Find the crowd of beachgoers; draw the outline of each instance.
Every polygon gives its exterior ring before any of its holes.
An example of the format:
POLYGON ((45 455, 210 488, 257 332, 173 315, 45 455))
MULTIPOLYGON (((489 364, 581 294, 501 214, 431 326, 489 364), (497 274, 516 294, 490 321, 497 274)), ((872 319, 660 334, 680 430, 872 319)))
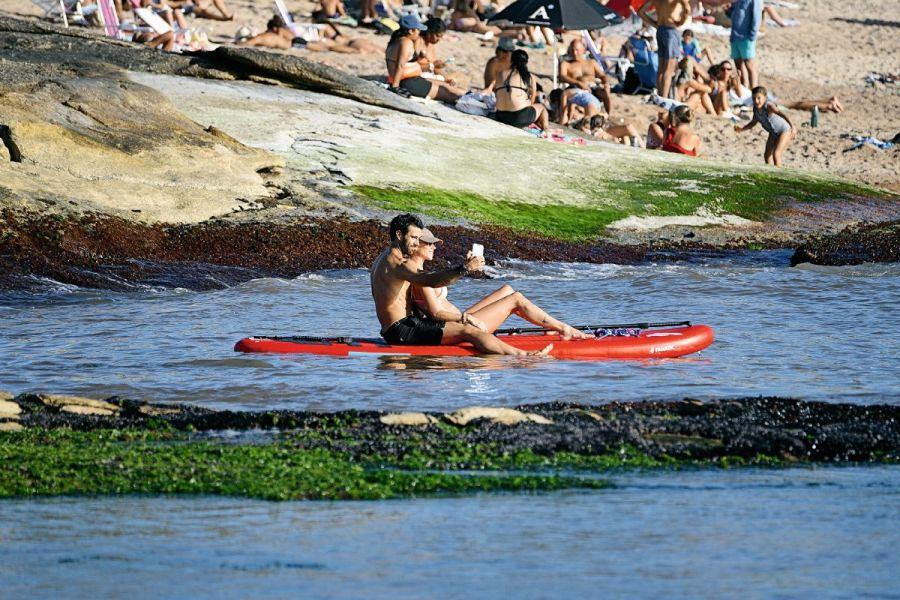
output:
MULTIPOLYGON (((419 0, 418 4, 401 5, 399 0, 288 0, 234 0, 30 0, 66 23, 105 26, 107 33, 169 51, 202 51, 223 43, 301 53, 335 65, 379 81, 395 93, 425 102, 436 101, 528 131, 536 136, 575 144, 594 139, 694 156, 747 161, 746 151, 733 156, 722 151, 739 145, 740 133, 756 128, 753 155, 773 165, 787 164, 827 171, 838 158, 832 151, 812 157, 809 142, 785 161, 785 151, 795 143, 802 127, 807 134, 831 113, 841 115, 850 104, 841 91, 819 85, 816 94, 785 83, 784 76, 769 77, 766 53, 772 50, 763 36, 783 29, 790 33, 803 30, 802 14, 800 6, 784 0, 612 0, 624 23, 608 29, 560 32, 493 19, 511 0, 419 0), (463 66, 453 59, 463 45, 482 50, 480 63, 468 58, 463 66), (267 21, 246 22, 248 7, 267 21)), ((834 150, 863 146, 892 156, 900 137, 877 131, 848 129, 834 150)), ((869 73, 869 84, 893 88, 898 78, 889 71, 869 73)), ((883 185, 890 169, 865 182, 883 185)), ((885 114, 897 99, 892 93, 885 114)))

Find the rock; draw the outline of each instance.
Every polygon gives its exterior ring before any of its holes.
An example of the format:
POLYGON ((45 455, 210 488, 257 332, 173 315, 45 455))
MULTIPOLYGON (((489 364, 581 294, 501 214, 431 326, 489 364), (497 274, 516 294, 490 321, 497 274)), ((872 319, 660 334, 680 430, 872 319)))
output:
POLYGON ((834 234, 821 236, 811 240, 796 249, 791 259, 791 266, 806 263, 822 265, 845 265, 860 264, 864 262, 900 262, 900 220, 879 224, 850 227, 834 234))
POLYGON ((5 431, 20 431, 25 429, 25 427, 18 423, 12 422, 0 422, 0 432, 5 431))
POLYGON ((74 414, 85 415, 110 416, 116 413, 115 412, 107 409, 90 406, 67 404, 60 407, 60 411, 74 414))
POLYGON ((268 198, 269 192, 257 171, 283 168, 284 160, 259 149, 250 148, 217 131, 208 131, 180 114, 161 93, 128 80, 123 72, 95 67, 73 76, 57 76, 24 86, 5 81, 0 68, 0 122, 7 130, 5 145, 15 148, 19 162, 0 161, 0 178, 20 203, 29 201, 33 207, 46 200, 62 203, 73 201, 85 208, 130 218, 138 208, 143 219, 154 221, 199 221, 212 216, 228 214, 237 209, 240 198, 268 198))
POLYGON ((180 414, 180 408, 146 404, 140 406, 137 410, 141 413, 148 416, 162 416, 167 415, 180 414))
POLYGON ((0 390, 0 401, 6 401, 11 400, 15 397, 14 396, 13 394, 9 392, 4 390, 0 390))
POLYGON ((3 399, 3 394, 0 392, 0 418, 19 418, 18 416, 21 412, 21 407, 15 402, 3 399))
POLYGON ((427 425, 439 422, 435 417, 419 412, 404 412, 384 415, 379 418, 380 422, 386 425, 427 425))
POLYGON ((112 414, 119 411, 119 407, 113 404, 100 400, 82 397, 59 395, 39 395, 40 400, 47 406, 58 408, 64 411, 79 414, 112 414), (103 412, 86 412, 87 409, 99 410, 103 412))
POLYGON ((261 74, 302 88, 346 98, 372 105, 427 117, 438 118, 437 114, 374 83, 332 67, 294 55, 273 52, 255 48, 226 46, 216 48, 213 55, 225 69, 232 65, 256 75, 261 74))
POLYGON ((475 420, 482 419, 490 419, 492 422, 507 425, 511 425, 528 421, 540 424, 552 424, 553 422, 545 417, 531 413, 526 413, 513 409, 506 408, 484 407, 476 406, 458 410, 444 416, 448 421, 460 426, 464 426, 475 420))

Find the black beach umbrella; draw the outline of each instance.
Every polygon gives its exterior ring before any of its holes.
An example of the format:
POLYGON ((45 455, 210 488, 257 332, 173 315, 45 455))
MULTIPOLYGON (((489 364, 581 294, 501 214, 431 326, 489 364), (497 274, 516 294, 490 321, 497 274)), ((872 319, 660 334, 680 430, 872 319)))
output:
MULTIPOLYGON (((622 16, 600 4, 598 0, 519 0, 511 4, 491 18, 490 21, 505 21, 521 25, 531 25, 551 28, 554 32, 565 29, 570 30, 585 30, 598 29, 623 22, 622 16)), ((553 86, 557 84, 557 67, 556 36, 553 40, 554 69, 553 74, 553 86)))
POLYGON ((563 29, 571 30, 598 29, 623 22, 622 16, 600 4, 598 0, 519 0, 511 4, 491 18, 490 21, 507 21, 515 24, 547 27, 557 31, 563 29))

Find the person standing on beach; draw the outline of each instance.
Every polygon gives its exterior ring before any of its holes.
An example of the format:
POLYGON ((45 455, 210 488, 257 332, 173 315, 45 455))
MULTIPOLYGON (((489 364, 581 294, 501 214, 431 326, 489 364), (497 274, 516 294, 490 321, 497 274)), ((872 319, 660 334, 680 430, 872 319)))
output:
POLYGON ((782 165, 783 153, 795 135, 795 130, 788 116, 779 109, 772 103, 767 101, 767 90, 763 87, 757 87, 752 90, 753 108, 753 119, 743 127, 735 125, 735 131, 739 133, 749 130, 758 123, 769 133, 765 148, 764 157, 766 164, 782 165))
POLYGON ((689 0, 650 0, 639 10, 639 15, 644 22, 656 28, 656 34, 658 49, 658 62, 657 89, 660 96, 664 98, 669 98, 671 85, 678 62, 682 56, 681 37, 676 29, 685 24, 691 13, 689 0), (655 10, 656 16, 655 20, 648 15, 651 8, 655 10))
POLYGON ((756 61, 756 42, 762 18, 763 8, 763 0, 734 0, 727 11, 731 21, 731 32, 730 36, 731 54, 741 78, 741 83, 747 87, 754 88, 759 85, 756 61))

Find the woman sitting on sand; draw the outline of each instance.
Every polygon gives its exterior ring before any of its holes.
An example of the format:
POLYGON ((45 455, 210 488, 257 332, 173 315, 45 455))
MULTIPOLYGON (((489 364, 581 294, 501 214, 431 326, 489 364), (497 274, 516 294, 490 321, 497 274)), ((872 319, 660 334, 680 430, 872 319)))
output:
POLYGON ((682 105, 677 107, 669 113, 668 124, 663 128, 663 123, 657 122, 650 125, 647 135, 647 148, 660 148, 665 151, 683 154, 696 157, 700 155, 701 141, 698 135, 693 131, 691 123, 694 119, 694 113, 688 106, 682 105))
POLYGON ((494 116, 498 121, 516 127, 523 128, 535 124, 542 130, 546 130, 549 123, 547 111, 543 104, 537 102, 537 93, 536 82, 528 70, 528 54, 523 50, 515 50, 511 56, 510 66, 499 70, 494 79, 483 91, 484 94, 495 93, 497 110, 494 116))
MULTIPOLYGON (((432 288, 410 285, 410 291, 412 303, 415 309, 434 320, 446 322, 458 322, 471 325, 485 332, 494 333, 510 315, 515 314, 537 326, 558 332, 565 339, 585 339, 593 337, 554 318, 508 285, 504 285, 465 310, 460 310, 447 299, 447 287, 432 288)), ((407 261, 411 269, 424 270, 424 262, 433 260, 436 247, 441 241, 432 234, 428 229, 424 229, 419 239, 419 247, 407 261)))
POLYGON ((464 91, 443 82, 433 81, 422 77, 422 69, 416 49, 416 43, 422 31, 427 29, 414 14, 406 14, 399 21, 400 28, 393 32, 385 52, 385 58, 388 74, 389 85, 405 89, 410 95, 421 98, 429 98, 455 104, 464 91))
POLYGON ((704 82, 704 73, 699 72, 690 58, 684 57, 679 61, 678 70, 675 81, 676 100, 682 102, 690 107, 696 112, 703 110, 708 114, 717 114, 710 95, 713 91, 713 87, 704 82))

